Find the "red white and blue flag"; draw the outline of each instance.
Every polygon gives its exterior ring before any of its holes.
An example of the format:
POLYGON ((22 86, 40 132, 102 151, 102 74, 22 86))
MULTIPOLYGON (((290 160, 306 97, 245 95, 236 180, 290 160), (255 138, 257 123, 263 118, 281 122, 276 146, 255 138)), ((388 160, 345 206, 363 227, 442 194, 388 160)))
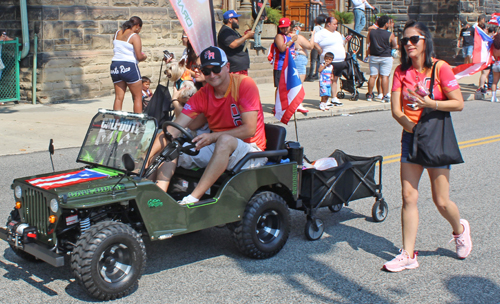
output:
POLYGON ((285 124, 287 124, 299 105, 301 104, 305 96, 305 93, 297 70, 289 49, 288 47, 282 67, 280 80, 276 96, 275 109, 275 117, 285 124))
POLYGON ((477 26, 475 26, 474 44, 472 60, 472 63, 460 65, 452 69, 457 80, 463 77, 472 75, 488 67, 493 61, 491 51, 491 47, 493 39, 485 33, 482 29, 477 26))
POLYGON ((493 13, 489 22, 487 23, 489 24, 500 25, 500 13, 493 13))
POLYGON ((37 187, 45 189, 50 189, 67 186, 99 179, 105 178, 110 175, 89 169, 85 169, 78 171, 55 175, 27 180, 26 181, 31 184, 37 187))

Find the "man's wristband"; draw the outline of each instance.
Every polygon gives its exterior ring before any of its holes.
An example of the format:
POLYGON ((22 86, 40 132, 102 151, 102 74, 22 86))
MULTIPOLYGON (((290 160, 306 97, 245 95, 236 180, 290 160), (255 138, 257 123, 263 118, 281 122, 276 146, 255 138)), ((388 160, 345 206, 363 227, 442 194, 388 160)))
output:
POLYGON ((178 101, 178 99, 172 99, 171 102, 178 101))

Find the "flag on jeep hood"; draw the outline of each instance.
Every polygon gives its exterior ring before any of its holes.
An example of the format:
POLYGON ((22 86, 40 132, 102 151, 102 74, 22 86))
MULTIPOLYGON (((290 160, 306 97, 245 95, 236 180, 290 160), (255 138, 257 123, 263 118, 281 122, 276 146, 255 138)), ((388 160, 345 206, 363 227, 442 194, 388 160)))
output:
POLYGON ((37 187, 42 188, 47 190, 50 189, 72 185, 89 181, 99 179, 105 178, 110 175, 96 170, 87 169, 61 174, 39 178, 31 179, 26 181, 31 184, 37 187))

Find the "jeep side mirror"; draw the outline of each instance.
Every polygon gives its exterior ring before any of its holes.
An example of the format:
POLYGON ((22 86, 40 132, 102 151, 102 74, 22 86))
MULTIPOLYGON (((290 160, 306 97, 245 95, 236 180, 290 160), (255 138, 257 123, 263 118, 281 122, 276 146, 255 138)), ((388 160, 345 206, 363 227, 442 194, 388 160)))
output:
POLYGON ((127 153, 125 153, 122 157, 122 162, 127 172, 128 173, 132 172, 135 168, 135 163, 131 155, 127 153))

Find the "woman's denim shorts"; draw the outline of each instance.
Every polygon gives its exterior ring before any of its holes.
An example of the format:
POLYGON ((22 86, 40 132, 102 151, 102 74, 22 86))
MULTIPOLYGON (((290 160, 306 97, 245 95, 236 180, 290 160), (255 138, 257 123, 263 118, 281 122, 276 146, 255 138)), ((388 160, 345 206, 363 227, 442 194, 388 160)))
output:
POLYGON ((306 68, 308 61, 308 57, 301 54, 297 54, 294 61, 299 74, 300 75, 305 75, 306 73, 306 68))
MULTIPOLYGON (((404 130, 403 131, 401 142, 402 143, 401 148, 401 160, 400 158, 401 163, 402 163, 417 164, 412 162, 411 162, 407 159, 409 155, 410 147, 413 141, 413 133, 410 133, 404 130)), ((451 169, 451 165, 445 165, 447 166, 431 167, 424 166, 424 168, 443 169, 451 169)))

